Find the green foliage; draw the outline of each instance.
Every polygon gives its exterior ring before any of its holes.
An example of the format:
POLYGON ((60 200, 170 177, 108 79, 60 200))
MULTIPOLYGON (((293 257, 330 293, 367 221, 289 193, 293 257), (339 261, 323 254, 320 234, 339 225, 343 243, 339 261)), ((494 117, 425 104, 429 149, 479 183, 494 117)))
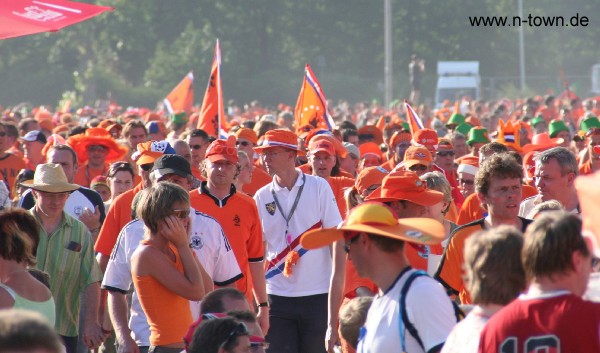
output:
MULTIPOLYGON (((51 34, 40 34, 0 42, 0 104, 16 104, 22 101, 55 106, 65 92, 76 91, 77 104, 93 104, 95 99, 115 98, 121 105, 155 106, 191 69, 195 73, 196 103, 200 104, 208 80, 216 38, 221 41, 224 97, 242 103, 256 99, 264 103, 274 105, 280 102, 292 105, 296 102, 305 64, 310 62, 329 99, 370 100, 383 98, 383 1, 345 0, 257 0, 235 1, 184 0, 170 1, 134 0, 87 0, 95 3, 116 7, 114 11, 51 34)), ((518 76, 518 31, 516 27, 470 27, 468 16, 517 16, 517 0, 484 0, 476 1, 454 0, 394 0, 393 5, 394 96, 401 98, 408 96, 407 67, 411 53, 417 53, 425 58, 427 70, 423 80, 423 96, 432 96, 436 78, 436 62, 446 60, 479 60, 483 77, 518 76)), ((528 76, 544 76, 548 79, 527 81, 533 91, 519 92, 513 84, 498 84, 493 93, 507 95, 544 92, 549 88, 555 89, 561 69, 568 75, 585 76, 600 57, 600 50, 597 45, 600 29, 593 14, 600 13, 600 1, 571 0, 567 2, 524 1, 524 14, 573 16, 577 13, 591 17, 588 27, 524 27, 526 51, 526 71, 528 76)))

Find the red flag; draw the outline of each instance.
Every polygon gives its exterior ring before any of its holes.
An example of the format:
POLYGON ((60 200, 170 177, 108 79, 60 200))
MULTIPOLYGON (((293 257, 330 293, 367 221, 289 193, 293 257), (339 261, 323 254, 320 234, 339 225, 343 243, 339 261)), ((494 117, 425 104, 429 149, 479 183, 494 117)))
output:
POLYGON ((333 120, 328 111, 326 98, 316 77, 307 63, 305 70, 305 75, 295 109, 295 121, 296 127, 298 127, 309 124, 317 128, 332 130, 334 125, 333 120))
POLYGON ((220 68, 221 64, 221 56, 219 42, 217 39, 210 77, 204 97, 198 120, 197 128, 203 130, 209 135, 219 138, 222 132, 226 131, 225 126, 225 118, 222 92, 220 68))
POLYGON ((62 28, 88 19, 107 11, 111 11, 115 8, 62 0, 45 0, 41 1, 31 0, 12 0, 8 1, 3 1, 0 10, 0 39, 10 38, 44 32, 57 31, 62 28))
POLYGON ((411 134, 415 135, 415 132, 419 130, 424 128, 423 122, 421 120, 418 116, 417 114, 410 105, 406 99, 404 102, 405 103, 407 118, 410 128, 411 134))
POLYGON ((189 72, 183 79, 167 96, 163 101, 164 104, 169 113, 172 114, 178 111, 184 111, 189 114, 192 110, 194 93, 193 82, 194 77, 192 72, 189 72))

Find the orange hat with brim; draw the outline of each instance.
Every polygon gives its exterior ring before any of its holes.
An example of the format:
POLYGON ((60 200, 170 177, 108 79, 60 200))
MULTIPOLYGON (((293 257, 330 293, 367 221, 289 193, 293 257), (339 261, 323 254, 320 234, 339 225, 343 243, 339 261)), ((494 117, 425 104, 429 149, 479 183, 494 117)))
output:
POLYGON ((422 206, 432 206, 444 200, 444 194, 440 192, 428 189, 425 182, 420 179, 414 171, 398 170, 390 173, 383 179, 382 186, 371 193, 366 199, 366 201, 387 202, 402 200, 409 201, 422 206))
POLYGON ((412 136, 410 132, 404 130, 400 130, 395 132, 394 133, 390 139, 390 141, 389 146, 393 148, 393 147, 397 146, 400 142, 410 143, 412 136))
POLYGON ((558 146, 565 141, 561 138, 550 138, 548 131, 543 133, 537 134, 532 137, 532 142, 522 147, 522 153, 526 154, 533 151, 543 151, 558 146))
POLYGON ((235 133, 235 137, 239 139, 243 139, 247 140, 253 144, 253 145, 257 145, 258 143, 258 138, 256 133, 254 130, 247 128, 239 128, 235 133))
POLYGON ((360 135, 372 135, 373 137, 373 142, 374 142, 379 145, 383 143, 383 133, 377 126, 373 125, 366 125, 357 130, 360 139, 360 135))
POLYGON ((282 129, 275 129, 266 132, 263 136, 263 139, 259 146, 253 148, 258 153, 270 148, 280 147, 296 151, 299 155, 303 155, 306 153, 300 150, 298 146, 298 139, 297 135, 293 132, 288 130, 282 129))
POLYGON ((364 143, 359 146, 360 156, 361 159, 370 154, 373 155, 377 156, 380 160, 384 157, 380 149, 378 144, 374 142, 367 142, 365 143, 364 143))
POLYGON ((363 169, 358 175, 355 182, 355 187, 359 194, 361 194, 370 187, 374 185, 381 185, 383 180, 389 173, 387 170, 380 166, 374 166, 363 169))
POLYGON ((302 247, 306 249, 316 249, 330 244, 336 241, 344 239, 345 232, 363 232, 418 244, 438 244, 444 239, 445 233, 444 226, 439 222, 430 218, 406 218, 398 219, 392 210, 388 207, 380 203, 372 202, 367 202, 357 206, 350 211, 347 219, 336 228, 328 229, 318 229, 309 231, 302 235, 300 242, 302 247))
POLYGON ((309 141, 311 141, 308 143, 312 143, 313 141, 326 140, 330 142, 333 146, 336 153, 338 155, 342 158, 346 158, 348 153, 346 149, 340 140, 335 137, 335 136, 327 134, 319 134, 311 137, 309 141))
POLYGON ((405 168, 409 168, 415 165, 420 164, 428 166, 433 162, 432 156, 427 147, 423 146, 410 146, 405 152, 404 158, 402 164, 405 168))
POLYGON ((88 160, 87 147, 93 145, 101 145, 107 148, 108 150, 106 158, 106 162, 110 162, 119 160, 124 157, 127 152, 127 147, 118 144, 109 132, 102 128, 96 127, 87 129, 85 133, 69 137, 67 141, 68 145, 70 145, 77 154, 79 162, 83 163, 88 160))

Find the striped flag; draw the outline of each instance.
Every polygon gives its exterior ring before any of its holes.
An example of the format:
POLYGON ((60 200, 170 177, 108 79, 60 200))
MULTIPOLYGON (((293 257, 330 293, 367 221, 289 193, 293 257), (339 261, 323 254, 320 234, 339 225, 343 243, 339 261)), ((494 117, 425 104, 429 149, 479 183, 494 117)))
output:
POLYGON ((194 81, 193 73, 190 71, 182 80, 167 96, 163 101, 165 107, 170 114, 179 111, 184 111, 189 114, 192 109, 194 96, 193 79, 194 81))
POLYGON ((295 120, 296 128, 309 124, 317 128, 333 130, 334 125, 333 120, 327 109, 327 102, 325 96, 317 79, 310 67, 310 65, 306 64, 305 75, 295 109, 295 120))
POLYGON ((222 93, 221 76, 220 67, 221 69, 221 55, 219 41, 217 38, 213 61, 211 69, 211 73, 203 101, 198 121, 197 128, 205 131, 208 135, 220 138, 227 129, 225 127, 225 118, 222 93))
POLYGON ((404 100, 405 105, 406 109, 407 118, 410 128, 411 134, 415 135, 415 132, 419 130, 424 128, 423 122, 421 120, 418 116, 417 114, 410 105, 407 100, 404 100))

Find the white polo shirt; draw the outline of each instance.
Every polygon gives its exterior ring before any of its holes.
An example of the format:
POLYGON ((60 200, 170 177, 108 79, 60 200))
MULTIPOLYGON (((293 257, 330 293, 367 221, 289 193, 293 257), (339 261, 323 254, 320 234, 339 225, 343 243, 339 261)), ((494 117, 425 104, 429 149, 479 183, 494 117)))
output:
POLYGON ((332 266, 330 247, 311 250, 303 249, 299 244, 300 236, 308 230, 315 228, 327 228, 336 227, 342 220, 331 187, 325 179, 315 176, 304 174, 298 169, 299 175, 294 186, 289 190, 278 185, 274 180, 256 192, 255 197, 262 225, 264 240, 268 243, 265 251, 267 266, 266 272, 267 292, 274 295, 295 297, 328 293, 332 266), (297 251, 300 257, 296 265, 292 266, 292 275, 288 277, 284 276, 283 272, 286 256, 290 251, 297 251), (296 208, 289 222, 286 235, 286 221, 276 204, 272 191, 276 194, 279 203, 283 209, 283 213, 288 217, 300 189, 304 185, 296 208))
MULTIPOLYGON (((218 222, 212 217, 192 209, 190 213, 191 221, 191 229, 190 244, 201 264, 216 284, 224 283, 224 285, 235 282, 242 275, 232 250, 218 222)), ((132 287, 133 290, 131 272, 131 257, 144 237, 144 223, 139 220, 133 220, 123 227, 111 254, 102 283, 103 288, 115 290, 125 293, 132 287)), ((134 289, 130 312, 129 327, 132 332, 132 337, 138 346, 149 346, 150 328, 136 293, 134 289)), ((193 319, 197 319, 199 312, 199 302, 190 301, 193 319)))

